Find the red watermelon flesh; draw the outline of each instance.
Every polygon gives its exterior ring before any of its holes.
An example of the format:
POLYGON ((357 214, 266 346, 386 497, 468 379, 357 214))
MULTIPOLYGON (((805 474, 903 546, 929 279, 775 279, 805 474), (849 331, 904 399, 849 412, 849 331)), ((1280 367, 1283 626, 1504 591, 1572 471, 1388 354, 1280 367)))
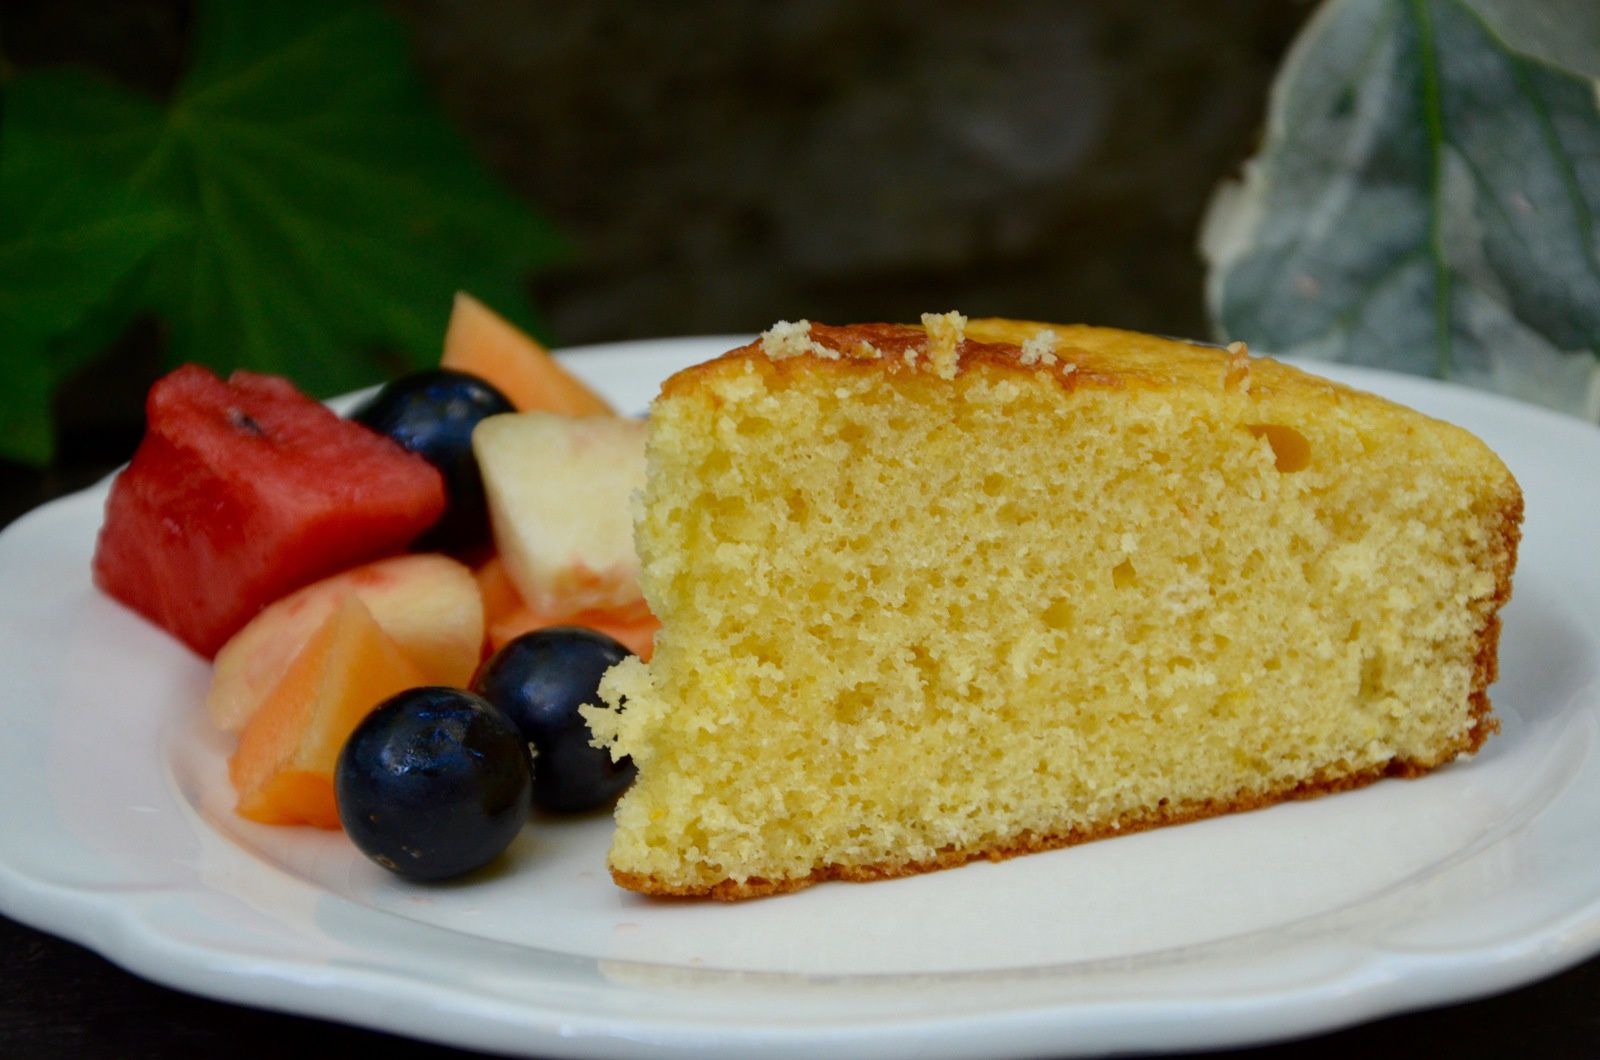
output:
POLYGON ((262 607, 295 589, 347 568, 399 552, 441 516, 447 503, 441 475, 429 464, 384 436, 341 418, 281 378, 240 371, 224 382, 205 369, 189 364, 161 379, 147 395, 147 431, 131 462, 113 483, 93 565, 95 581, 104 591, 151 619, 208 659, 262 607))

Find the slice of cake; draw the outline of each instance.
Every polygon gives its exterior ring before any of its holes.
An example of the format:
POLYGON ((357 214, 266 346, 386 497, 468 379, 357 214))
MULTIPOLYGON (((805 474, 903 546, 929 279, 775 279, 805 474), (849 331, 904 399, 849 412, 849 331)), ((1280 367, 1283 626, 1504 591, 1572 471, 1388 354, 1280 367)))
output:
POLYGON ((1499 609, 1509 596, 1523 500, 1516 482, 1493 452, 1462 429, 1266 359, 1114 330, 944 316, 924 317, 925 326, 780 324, 755 343, 669 379, 651 413, 646 484, 636 529, 645 598, 663 624, 652 663, 624 662, 601 685, 609 708, 586 708, 597 737, 639 764, 638 781, 620 802, 610 868, 621 886, 653 894, 744 898, 832 879, 869 880, 1002 857, 1424 773, 1478 748, 1495 727, 1485 690, 1495 676, 1499 609))

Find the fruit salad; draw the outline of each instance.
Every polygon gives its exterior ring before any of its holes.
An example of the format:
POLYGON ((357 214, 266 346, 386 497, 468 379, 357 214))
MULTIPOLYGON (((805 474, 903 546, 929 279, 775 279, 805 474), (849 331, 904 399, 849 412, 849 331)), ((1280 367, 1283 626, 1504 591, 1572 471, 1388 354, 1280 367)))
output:
POLYGON ((632 653, 648 658, 658 625, 639 593, 627 503, 643 476, 643 424, 621 416, 524 333, 466 294, 456 296, 440 367, 392 381, 343 419, 279 378, 238 371, 226 381, 195 365, 180 367, 151 388, 146 437, 112 486, 93 564, 96 585, 214 662, 205 707, 215 726, 239 739, 228 766, 240 816, 265 824, 342 828, 373 861, 408 878, 430 881, 467 873, 494 859, 526 823, 531 805, 562 814, 606 807, 632 781, 632 767, 593 747, 578 706, 593 702, 603 672, 632 653))

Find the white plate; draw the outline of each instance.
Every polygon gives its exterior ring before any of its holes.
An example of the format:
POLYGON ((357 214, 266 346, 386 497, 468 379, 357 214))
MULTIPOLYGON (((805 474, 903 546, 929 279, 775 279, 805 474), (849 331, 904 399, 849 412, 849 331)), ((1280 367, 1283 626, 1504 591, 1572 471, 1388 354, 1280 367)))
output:
MULTIPOLYGON (((1414 782, 1386 781, 1357 792, 991 864, 870 885, 828 884, 785 897, 733 905, 650 901, 612 887, 603 868, 610 821, 534 822, 494 878, 441 887, 409 886, 363 860, 339 834, 253 826, 234 817, 224 771, 226 747, 198 711, 207 675, 204 663, 90 586, 89 563, 105 485, 38 509, 0 535, 0 906, 6 914, 86 944, 143 976, 196 993, 490 1050, 555 1055, 813 1055, 826 1048, 857 1056, 1058 1054, 1212 1046, 1301 1034, 1514 986, 1600 951, 1600 694, 1600 549, 1600 430, 1531 407, 1426 381, 1329 366, 1325 372, 1472 428, 1503 455, 1527 491, 1526 532, 1494 701, 1505 730, 1476 757, 1414 782)), ((725 338, 592 348, 570 363, 628 410, 642 409, 666 373, 733 345, 725 338)))

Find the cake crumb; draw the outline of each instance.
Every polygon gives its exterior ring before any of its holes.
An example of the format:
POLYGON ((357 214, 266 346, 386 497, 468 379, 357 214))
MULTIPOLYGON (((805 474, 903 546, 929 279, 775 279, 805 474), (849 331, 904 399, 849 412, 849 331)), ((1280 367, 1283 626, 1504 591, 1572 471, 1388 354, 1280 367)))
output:
POLYGON ((816 341, 811 338, 811 326, 810 320, 803 319, 793 322, 780 320, 761 334, 759 342, 764 353, 774 362, 806 354, 811 354, 826 360, 839 360, 841 355, 837 351, 816 341))
POLYGON ((1226 347, 1228 356, 1222 373, 1222 386, 1224 390, 1235 390, 1249 394, 1251 382, 1250 373, 1250 359, 1247 345, 1241 341, 1234 341, 1226 347))
POLYGON ((956 310, 941 314, 925 313, 921 316, 922 324, 928 335, 927 349, 929 361, 936 375, 945 380, 954 379, 959 363, 959 347, 965 339, 966 317, 956 310))
POLYGON ((1060 338, 1055 331, 1046 328, 1038 331, 1021 345, 1020 363, 1025 366, 1040 364, 1048 366, 1057 364, 1058 358, 1055 352, 1060 338))

